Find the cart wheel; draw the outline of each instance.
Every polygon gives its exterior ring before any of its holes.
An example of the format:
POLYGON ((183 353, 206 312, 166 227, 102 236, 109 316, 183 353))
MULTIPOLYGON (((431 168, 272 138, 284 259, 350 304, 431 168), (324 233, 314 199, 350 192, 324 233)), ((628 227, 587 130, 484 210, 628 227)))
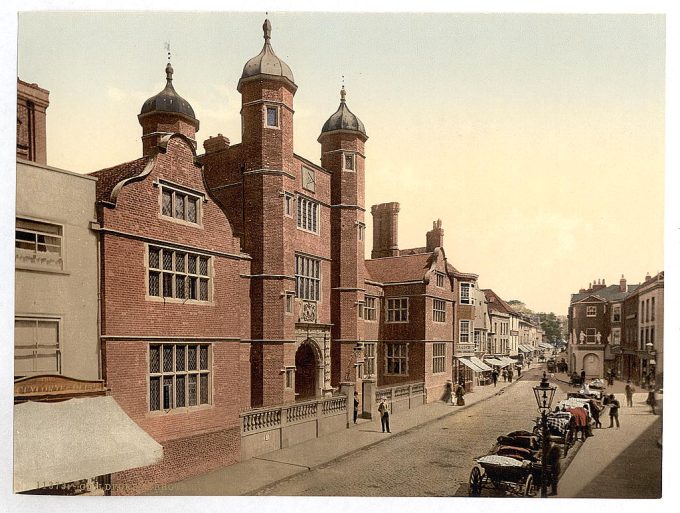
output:
POLYGON ((526 479, 524 486, 524 491, 523 495, 526 496, 533 496, 534 494, 534 490, 533 475, 529 474, 526 479))
POLYGON ((482 488, 482 477, 479 468, 475 466, 472 470, 470 475, 469 482, 469 496, 480 496, 482 488))

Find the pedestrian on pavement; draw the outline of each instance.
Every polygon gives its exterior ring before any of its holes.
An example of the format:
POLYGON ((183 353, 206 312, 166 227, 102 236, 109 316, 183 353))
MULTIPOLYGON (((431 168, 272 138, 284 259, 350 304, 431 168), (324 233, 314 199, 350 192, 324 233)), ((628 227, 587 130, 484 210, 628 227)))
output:
POLYGON ((635 391, 635 389, 632 385, 630 380, 628 380, 626 385, 625 387, 625 391, 627 406, 632 408, 633 404, 633 394, 635 391))
POLYGON ((558 491, 558 482, 561 469, 560 466, 560 462, 562 454, 561 448, 556 444, 552 444, 548 452, 547 463, 551 471, 549 476, 549 480, 551 487, 551 495, 557 495, 558 491))
POLYGON ((517 371, 517 377, 518 379, 521 378, 521 365, 518 364, 516 367, 517 371))
POLYGON ((492 372, 492 379, 494 387, 498 386, 497 385, 498 377, 498 373, 497 369, 493 368, 495 369, 492 372))
POLYGON ((502 373, 502 377, 503 375, 504 382, 507 382, 508 373, 506 368, 503 368, 502 373))
POLYGON ((512 367, 509 367, 508 370, 508 380, 511 384, 513 378, 513 374, 512 367))
POLYGON ((601 413, 604 410, 600 406, 596 400, 592 399, 589 402, 591 416, 595 424, 595 428, 602 428, 600 417, 601 413))
POLYGON ((586 378, 586 373, 584 369, 582 369, 580 375, 580 383, 582 386, 585 382, 586 378))
POLYGON ((465 393, 465 390, 463 386, 459 385, 458 385, 455 391, 456 401, 456 405, 459 406, 464 406, 465 402, 463 397, 465 393))
POLYGON ((389 414, 388 407, 384 399, 383 399, 378 409, 380 414, 381 414, 381 418, 382 432, 391 433, 389 423, 389 414))
POLYGON ((651 413, 656 416, 655 408, 657 404, 656 393, 655 387, 651 386, 649 390, 647 401, 646 401, 649 406, 650 404, 651 409, 651 413))
POLYGON ((355 425, 357 422, 358 413, 359 405, 358 393, 356 390, 354 393, 354 402, 353 419, 355 425))
POLYGON ((446 382, 444 394, 442 396, 441 400, 446 404, 453 403, 452 396, 453 398, 452 389, 452 383, 449 381, 446 382))
POLYGON ((610 424, 609 428, 613 428, 614 421, 616 422, 616 426, 617 430, 620 427, 618 415, 618 412, 620 405, 617 399, 615 398, 614 394, 610 394, 609 399, 608 405, 610 409, 609 413, 610 419, 610 424))

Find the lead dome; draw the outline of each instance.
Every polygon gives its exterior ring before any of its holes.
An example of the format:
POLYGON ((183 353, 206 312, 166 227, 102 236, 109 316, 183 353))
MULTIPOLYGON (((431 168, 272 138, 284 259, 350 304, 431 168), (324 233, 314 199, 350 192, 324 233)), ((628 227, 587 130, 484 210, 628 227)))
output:
POLYGON ((272 27, 269 19, 264 20, 263 28, 265 43, 260 53, 248 61, 243 68, 243 72, 238 84, 237 88, 240 93, 243 81, 262 75, 265 75, 282 78, 287 80, 296 88, 292 71, 288 65, 275 54, 270 42, 272 27))
POLYGON ((196 121, 195 113, 190 104, 175 91, 172 83, 174 70, 169 62, 165 68, 166 74, 166 85, 164 89, 156 95, 146 100, 143 105, 140 112, 139 118, 153 113, 170 113, 177 114, 189 118, 193 121, 196 121))

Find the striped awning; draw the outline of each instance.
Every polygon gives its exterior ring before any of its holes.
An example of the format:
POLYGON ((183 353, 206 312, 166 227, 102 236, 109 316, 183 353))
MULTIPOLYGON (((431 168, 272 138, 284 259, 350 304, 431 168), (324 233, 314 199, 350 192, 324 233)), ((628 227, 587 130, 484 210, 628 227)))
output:
POLYGON ((507 365, 509 364, 504 362, 499 359, 493 358, 486 358, 484 361, 489 365, 503 367, 509 366, 507 365))
POLYGON ((484 370, 476 365, 467 358, 459 357, 458 360, 461 363, 475 372, 484 372, 484 370))
POLYGON ((470 357, 471 362, 478 366, 480 368, 484 371, 492 371, 493 369, 486 364, 480 359, 476 357, 470 357))

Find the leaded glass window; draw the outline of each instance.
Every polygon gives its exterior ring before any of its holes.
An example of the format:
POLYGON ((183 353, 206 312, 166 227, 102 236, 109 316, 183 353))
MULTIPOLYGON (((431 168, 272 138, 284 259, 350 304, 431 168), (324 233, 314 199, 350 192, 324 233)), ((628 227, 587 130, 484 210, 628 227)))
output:
POLYGON ((211 403, 210 392, 211 368, 210 359, 210 344, 152 344, 149 348, 149 411, 167 410, 211 403))
POLYGON ((199 213, 200 203, 202 199, 200 193, 193 194, 175 189, 166 185, 161 185, 161 215, 196 224, 199 224, 199 213))
POLYGON ((149 296, 206 301, 210 301, 210 257, 177 251, 165 248, 149 246, 148 260, 149 264, 149 296))

